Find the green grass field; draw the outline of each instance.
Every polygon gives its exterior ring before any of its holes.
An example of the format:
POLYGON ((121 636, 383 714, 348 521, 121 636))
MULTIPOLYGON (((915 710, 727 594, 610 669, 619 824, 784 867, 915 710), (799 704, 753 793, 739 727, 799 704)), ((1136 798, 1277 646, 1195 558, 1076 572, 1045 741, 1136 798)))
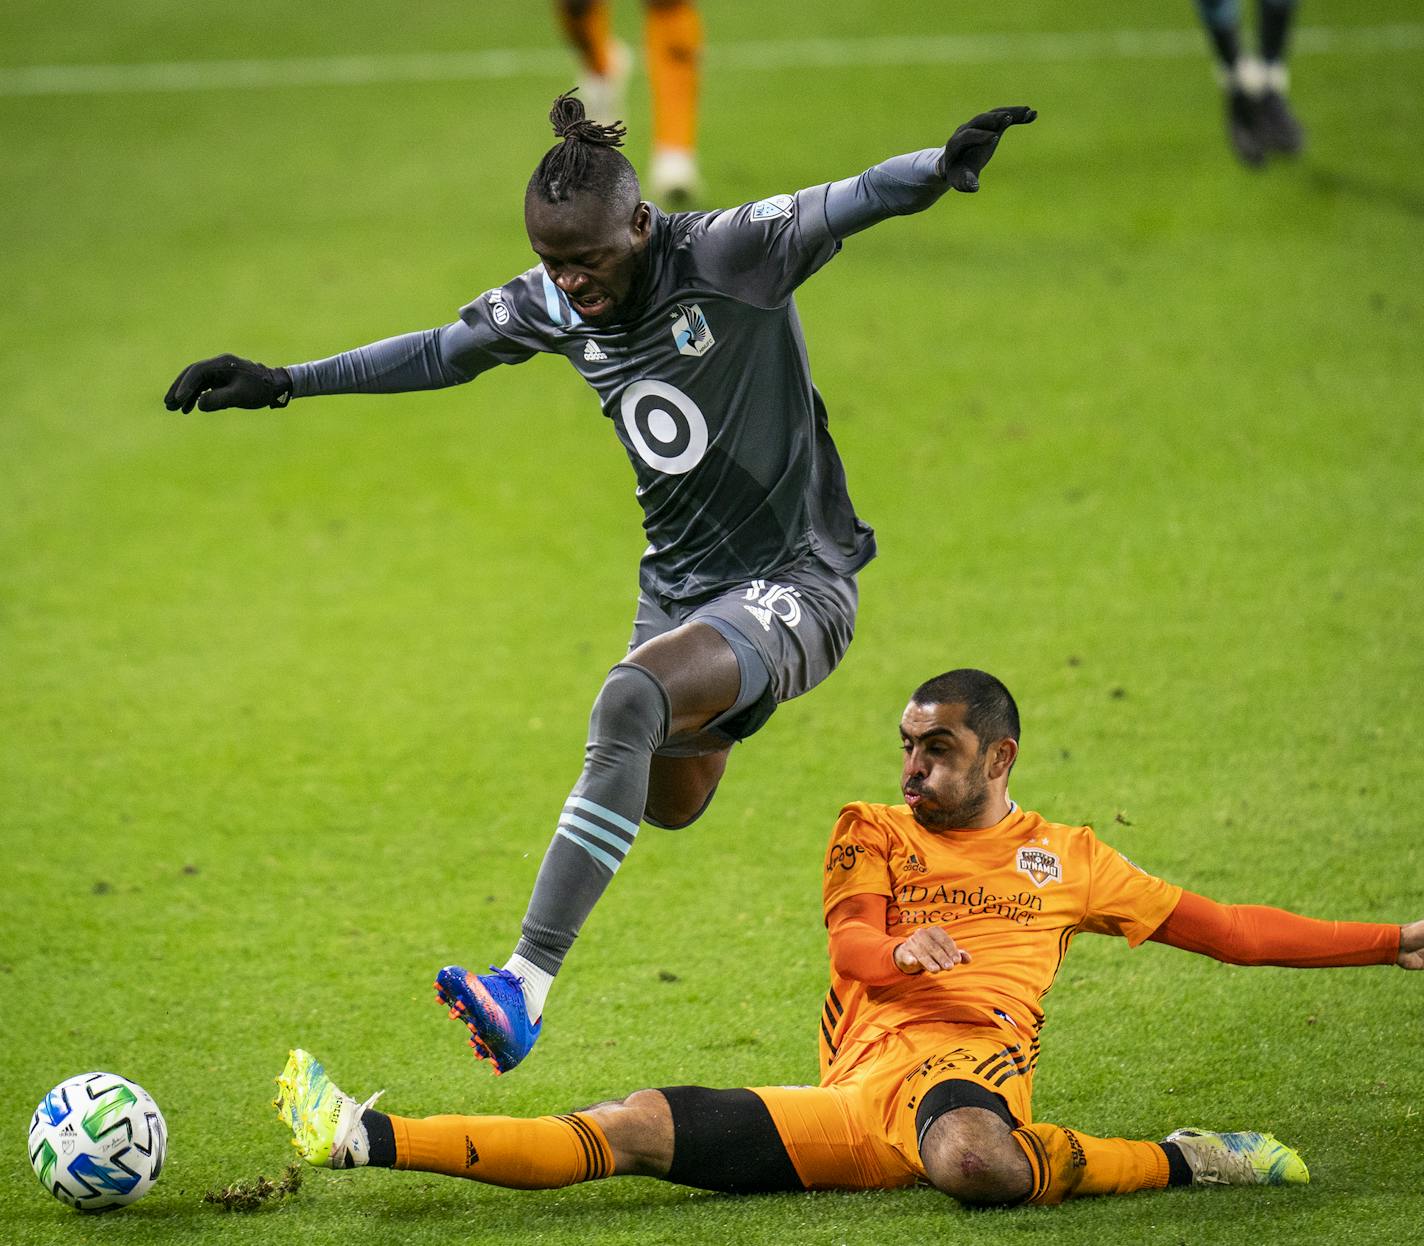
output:
MULTIPOLYGON (((340 1083, 406 1113, 560 1111, 646 1085, 812 1082, 824 959, 819 858, 842 801, 896 798, 899 710, 919 680, 956 664, 992 669, 1019 695, 1026 726, 1013 795, 1058 821, 1087 822, 1146 868, 1222 900, 1276 903, 1318 916, 1403 921, 1423 916, 1424 426, 1423 26, 1411 0, 1305 5, 1294 92, 1312 140, 1301 161, 1248 174, 1230 156, 1191 6, 1028 0, 983 24, 963 6, 710 3, 703 141, 709 201, 728 204, 851 174, 890 154, 933 144, 982 106, 1031 102, 1040 122, 1008 135, 978 194, 859 236, 797 298, 858 509, 878 527, 882 557, 864 573, 858 638, 838 675, 738 750, 711 814, 686 833, 645 832, 559 979, 536 1056, 498 1082, 471 1060, 429 990, 438 965, 503 960, 579 758, 588 704, 627 639, 641 534, 623 454, 572 370, 545 359, 440 394, 314 400, 281 412, 169 415, 160 398, 182 364, 225 349, 284 364, 451 319, 460 304, 530 264, 518 209, 525 179, 548 142, 547 101, 572 80, 541 6, 241 5, 10 0, 0 54, 0 206, 6 295, 0 313, 0 1243, 537 1243, 1174 1242, 1393 1243, 1417 1240, 1424 1173, 1424 980, 1381 969, 1310 973, 1229 968, 1161 947, 1079 939, 1052 996, 1036 1114, 1092 1132, 1157 1138, 1178 1125, 1271 1128, 1303 1150, 1315 1178, 1307 1189, 1164 1194, 997 1213, 966 1213, 933 1191, 729 1199, 636 1180, 530 1195, 405 1173, 311 1174, 296 1199, 245 1217, 200 1204, 205 1189, 281 1169, 289 1151, 268 1102, 289 1045, 314 1049, 340 1083), (40 1095, 61 1078, 92 1067, 122 1072, 154 1092, 171 1126, 170 1166, 150 1196, 117 1216, 81 1218, 44 1195, 29 1171, 23 1133, 40 1095), (518 49, 509 75, 166 89, 25 68, 393 56, 518 49), (892 64, 887 36, 960 36, 892 64), (1108 31, 1167 32, 1133 54, 1108 31)), ((646 156, 646 91, 630 98, 634 161, 646 156)), ((618 28, 636 40, 638 6, 623 0, 618 28)))

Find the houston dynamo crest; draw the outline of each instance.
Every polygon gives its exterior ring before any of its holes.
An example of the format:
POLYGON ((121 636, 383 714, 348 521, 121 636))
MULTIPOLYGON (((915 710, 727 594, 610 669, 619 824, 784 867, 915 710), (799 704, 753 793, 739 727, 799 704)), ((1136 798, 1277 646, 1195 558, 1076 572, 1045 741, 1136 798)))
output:
POLYGON ((1041 848, 1026 846, 1019 848, 1017 855, 1017 871, 1026 874, 1039 888, 1050 882, 1062 882, 1061 864, 1056 854, 1041 848))
POLYGON ((716 342, 700 305, 678 303, 675 309, 671 331, 679 352, 687 356, 700 357, 706 354, 716 342))

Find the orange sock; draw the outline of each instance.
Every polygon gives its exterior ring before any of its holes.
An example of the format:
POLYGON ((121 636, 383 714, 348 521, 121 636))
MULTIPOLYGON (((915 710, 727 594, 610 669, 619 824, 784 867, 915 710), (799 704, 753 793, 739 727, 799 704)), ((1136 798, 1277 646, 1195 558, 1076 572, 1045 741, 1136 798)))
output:
POLYGON ((586 1115, 576 1113, 528 1119, 488 1116, 436 1116, 420 1119, 390 1116, 395 1142, 396 1168, 435 1172, 511 1188, 549 1190, 613 1175, 613 1155, 601 1128, 586 1115))
POLYGON ((1030 1204, 1053 1205, 1073 1197, 1126 1193, 1167 1187, 1170 1167, 1164 1150, 1156 1143, 1113 1138, 1101 1139, 1055 1125, 1038 1123, 1013 1130, 1013 1136, 1027 1157, 1031 1172, 1030 1204))
POLYGON ((693 152, 696 142, 700 61, 703 44, 703 33, 700 15, 691 0, 676 0, 672 3, 648 3, 645 16, 646 47, 653 108, 654 147, 673 148, 693 152))
POLYGON ((611 26, 607 0, 556 0, 556 5, 565 34, 578 53, 585 68, 592 73, 601 76, 606 75, 609 69, 611 50, 611 26))

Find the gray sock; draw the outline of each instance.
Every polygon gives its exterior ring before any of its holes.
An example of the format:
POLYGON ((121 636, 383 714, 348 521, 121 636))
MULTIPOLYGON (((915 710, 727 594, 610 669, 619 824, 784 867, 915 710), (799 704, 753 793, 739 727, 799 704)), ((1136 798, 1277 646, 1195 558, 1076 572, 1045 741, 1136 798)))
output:
POLYGON ((668 696, 658 678, 632 664, 619 664, 610 672, 593 706, 583 772, 565 805, 538 874, 515 952, 551 975, 557 973, 582 924, 617 871, 637 834, 647 797, 648 776, 653 752, 666 738, 670 716, 668 696))

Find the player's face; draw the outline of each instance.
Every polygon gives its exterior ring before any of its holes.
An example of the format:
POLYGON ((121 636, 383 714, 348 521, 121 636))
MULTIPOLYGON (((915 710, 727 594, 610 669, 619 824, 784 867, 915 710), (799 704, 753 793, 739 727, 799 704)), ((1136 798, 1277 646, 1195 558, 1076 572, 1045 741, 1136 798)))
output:
POLYGON ((550 278, 568 298, 581 319, 596 326, 616 321, 644 273, 652 216, 646 203, 638 203, 630 215, 585 194, 560 204, 548 204, 535 197, 526 201, 525 216, 530 243, 550 278))
POLYGON ((929 831, 992 825, 998 818, 990 816, 990 751, 982 749, 979 737, 964 724, 967 707, 962 704, 921 705, 911 701, 902 717, 900 729, 904 759, 901 782, 902 791, 916 821, 929 831))

